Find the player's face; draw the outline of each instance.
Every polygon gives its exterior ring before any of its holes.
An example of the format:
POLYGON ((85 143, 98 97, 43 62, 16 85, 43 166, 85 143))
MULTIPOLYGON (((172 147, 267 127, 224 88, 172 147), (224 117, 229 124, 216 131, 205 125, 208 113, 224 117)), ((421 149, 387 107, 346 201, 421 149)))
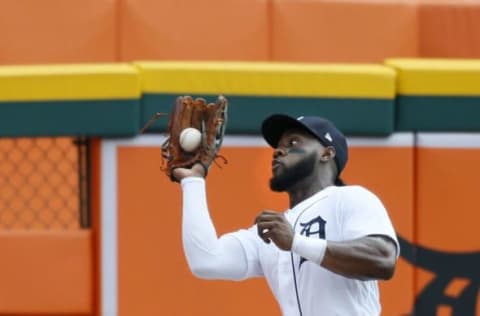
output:
POLYGON ((272 172, 273 176, 270 180, 270 188, 274 191, 281 192, 287 190, 297 183, 309 176, 315 171, 318 161, 318 155, 320 143, 312 136, 304 131, 295 130, 291 130, 284 133, 280 139, 278 145, 273 154, 272 167, 272 172))

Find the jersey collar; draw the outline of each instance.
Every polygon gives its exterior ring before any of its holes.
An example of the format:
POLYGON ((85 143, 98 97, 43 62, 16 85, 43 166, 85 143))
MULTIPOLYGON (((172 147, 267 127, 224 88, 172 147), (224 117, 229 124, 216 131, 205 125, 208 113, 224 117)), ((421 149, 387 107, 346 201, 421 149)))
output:
POLYGON ((292 208, 287 210, 286 212, 289 213, 295 214, 300 212, 308 208, 318 201, 327 197, 330 193, 332 188, 336 187, 332 185, 325 188, 306 199, 296 205, 292 208))

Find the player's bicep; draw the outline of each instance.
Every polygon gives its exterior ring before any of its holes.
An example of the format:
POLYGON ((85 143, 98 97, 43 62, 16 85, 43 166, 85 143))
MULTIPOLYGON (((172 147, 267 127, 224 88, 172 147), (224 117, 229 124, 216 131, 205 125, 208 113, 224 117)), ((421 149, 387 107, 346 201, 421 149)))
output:
POLYGON ((394 239, 389 236, 385 235, 379 235, 375 234, 373 235, 369 235, 365 238, 368 238, 372 243, 375 247, 378 253, 382 256, 386 258, 391 258, 396 261, 397 254, 398 252, 397 243, 394 239))
POLYGON ((398 244, 397 240, 396 240, 391 237, 387 235, 383 235, 373 234, 366 237, 371 238, 375 238, 378 242, 379 240, 379 250, 383 252, 388 256, 392 256, 393 255, 396 259, 399 255, 399 249, 397 244, 398 244))
POLYGON ((376 196, 367 190, 362 188, 357 188, 346 197, 342 203, 342 236, 344 240, 350 240, 370 236, 383 236, 390 239, 395 245, 395 251, 398 256, 399 250, 399 246, 394 228, 383 204, 376 196))

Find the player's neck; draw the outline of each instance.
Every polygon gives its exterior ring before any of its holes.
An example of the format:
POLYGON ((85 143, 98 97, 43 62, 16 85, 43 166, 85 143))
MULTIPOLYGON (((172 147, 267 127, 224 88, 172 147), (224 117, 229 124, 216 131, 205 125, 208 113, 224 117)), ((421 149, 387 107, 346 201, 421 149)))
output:
POLYGON ((334 185, 333 181, 325 178, 316 178, 314 182, 310 179, 307 181, 302 181, 292 186, 288 191, 290 204, 290 208, 292 208, 296 205, 317 193, 327 187, 334 185))

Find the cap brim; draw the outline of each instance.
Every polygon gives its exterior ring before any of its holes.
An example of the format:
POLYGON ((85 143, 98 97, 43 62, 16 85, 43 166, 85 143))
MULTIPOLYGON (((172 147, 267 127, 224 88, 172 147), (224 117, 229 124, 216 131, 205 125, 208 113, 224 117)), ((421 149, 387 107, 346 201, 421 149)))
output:
POLYGON ((295 118, 286 115, 280 114, 274 114, 263 121, 261 130, 264 138, 269 145, 276 148, 281 137, 286 130, 297 128, 298 129, 302 129, 311 133, 312 133, 303 123, 295 118))

